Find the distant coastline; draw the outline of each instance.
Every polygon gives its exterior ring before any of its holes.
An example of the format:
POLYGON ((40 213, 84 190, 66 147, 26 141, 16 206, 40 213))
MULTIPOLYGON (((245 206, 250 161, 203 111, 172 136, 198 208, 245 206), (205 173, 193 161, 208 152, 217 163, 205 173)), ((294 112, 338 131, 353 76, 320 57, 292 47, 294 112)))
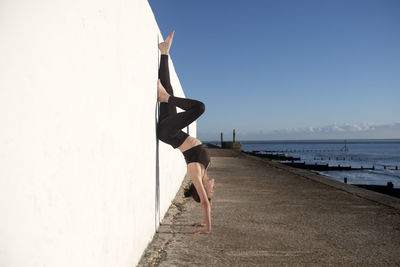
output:
MULTIPOLYGON (((315 139, 293 140, 236 140, 246 144, 343 144, 346 140, 347 144, 370 144, 377 143, 375 144, 383 143, 388 144, 386 143, 400 144, 400 138, 398 139, 315 139)), ((218 139, 213 141, 202 141, 205 143, 217 144, 221 142, 218 139)))
MULTIPOLYGON (((325 166, 326 170, 321 170, 319 172, 343 183, 345 177, 349 183, 354 184, 385 185, 390 181, 396 188, 400 188, 400 139, 320 139, 316 140, 241 140, 242 146, 242 151, 254 153, 269 154, 273 158, 278 158, 282 161, 286 161, 291 158, 292 164, 304 166, 325 166)), ((220 141, 213 141, 212 143, 218 146, 220 141)))

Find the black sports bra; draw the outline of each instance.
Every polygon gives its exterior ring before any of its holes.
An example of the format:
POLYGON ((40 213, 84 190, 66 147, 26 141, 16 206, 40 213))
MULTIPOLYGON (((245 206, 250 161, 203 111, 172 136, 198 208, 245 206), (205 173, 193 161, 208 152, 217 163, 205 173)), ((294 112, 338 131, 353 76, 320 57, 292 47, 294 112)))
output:
POLYGON ((206 170, 209 165, 210 161, 210 158, 207 150, 206 149, 204 144, 200 144, 200 145, 195 146, 183 152, 184 157, 187 164, 191 163, 192 162, 198 162, 204 165, 204 166, 206 170))

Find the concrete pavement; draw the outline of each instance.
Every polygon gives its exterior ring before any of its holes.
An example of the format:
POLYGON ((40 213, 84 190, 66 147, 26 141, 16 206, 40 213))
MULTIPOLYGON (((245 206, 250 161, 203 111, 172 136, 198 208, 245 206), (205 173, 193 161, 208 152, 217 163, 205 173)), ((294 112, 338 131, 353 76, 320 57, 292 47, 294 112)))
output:
POLYGON ((192 200, 183 198, 183 187, 191 180, 187 176, 168 212, 153 239, 144 253, 138 266, 400 266, 400 199, 335 181, 310 171, 295 169, 270 160, 260 159, 237 151, 217 149, 209 149, 212 162, 209 172, 209 177, 217 179, 212 208, 212 233, 207 235, 192 235, 190 223, 203 220, 200 205, 192 200))

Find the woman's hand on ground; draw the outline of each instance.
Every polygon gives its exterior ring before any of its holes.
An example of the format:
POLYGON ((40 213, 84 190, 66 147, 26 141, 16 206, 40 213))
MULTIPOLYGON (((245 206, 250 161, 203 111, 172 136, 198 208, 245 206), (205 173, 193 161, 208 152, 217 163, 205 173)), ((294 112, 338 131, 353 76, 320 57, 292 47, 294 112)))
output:
POLYGON ((199 230, 193 230, 192 233, 195 234, 209 234, 212 232, 207 230, 208 229, 201 229, 199 230))
POLYGON ((190 226, 206 226, 206 224, 202 222, 198 222, 190 224, 190 226))

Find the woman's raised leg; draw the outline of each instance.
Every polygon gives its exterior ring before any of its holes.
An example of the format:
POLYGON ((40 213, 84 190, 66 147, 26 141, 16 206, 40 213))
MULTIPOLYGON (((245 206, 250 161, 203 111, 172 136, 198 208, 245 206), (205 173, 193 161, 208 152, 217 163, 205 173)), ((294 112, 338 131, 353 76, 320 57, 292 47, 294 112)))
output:
MULTIPOLYGON (((168 63, 168 55, 164 55, 162 54, 161 56, 159 72, 158 77, 165 90, 169 95, 174 95, 173 90, 170 81, 168 63)), ((176 106, 171 103, 160 103, 160 112, 159 121, 163 120, 170 115, 176 114, 177 113, 176 108, 176 106)))

